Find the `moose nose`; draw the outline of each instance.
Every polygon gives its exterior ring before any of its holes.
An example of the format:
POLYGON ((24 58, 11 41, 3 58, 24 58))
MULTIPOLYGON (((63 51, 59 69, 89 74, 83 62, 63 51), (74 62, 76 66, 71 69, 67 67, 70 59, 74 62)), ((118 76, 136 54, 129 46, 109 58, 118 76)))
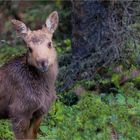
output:
POLYGON ((37 63, 39 67, 40 70, 44 72, 48 70, 48 60, 41 60, 37 61, 37 63))

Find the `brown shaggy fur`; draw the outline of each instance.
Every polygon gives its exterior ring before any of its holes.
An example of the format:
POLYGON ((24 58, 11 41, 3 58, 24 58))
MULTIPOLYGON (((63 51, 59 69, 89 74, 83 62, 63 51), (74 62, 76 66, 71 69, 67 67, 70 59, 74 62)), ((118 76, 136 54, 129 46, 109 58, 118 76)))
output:
MULTIPOLYGON (((41 121, 43 115, 48 112, 49 109, 53 101, 56 99, 55 88, 54 84, 56 79, 57 73, 57 65, 56 56, 54 61, 48 66, 48 68, 47 72, 42 72, 36 67, 35 66, 28 63, 29 51, 28 54, 17 58, 10 61, 1 68, 0 69, 0 118, 10 118, 12 122, 13 129, 16 139, 36 139, 37 137, 37 131, 41 121)), ((54 53, 55 55, 55 49, 51 48, 52 50, 48 53, 54 53)))
POLYGON ((40 119, 44 114, 48 112, 49 108, 52 103, 56 98, 55 91, 54 83, 56 78, 57 72, 57 64, 55 61, 54 65, 50 66, 48 72, 46 73, 42 73, 37 69, 36 69, 32 66, 28 65, 26 62, 26 57, 24 56, 22 57, 21 57, 11 61, 4 66, 0 69, 0 118, 11 118, 14 132, 20 136, 16 136, 16 137, 21 139, 22 138, 26 138, 26 134, 24 133, 29 130, 22 131, 25 129, 29 129, 30 125, 33 125, 29 122, 34 121, 36 121, 36 119, 40 119))

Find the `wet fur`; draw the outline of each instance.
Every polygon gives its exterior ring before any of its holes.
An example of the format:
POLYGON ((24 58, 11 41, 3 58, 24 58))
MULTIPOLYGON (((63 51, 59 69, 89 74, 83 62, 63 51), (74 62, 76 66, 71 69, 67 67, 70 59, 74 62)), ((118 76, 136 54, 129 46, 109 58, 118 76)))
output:
POLYGON ((29 134, 29 130, 32 126, 33 122, 40 120, 45 113, 47 113, 51 105, 56 98, 55 89, 54 83, 55 83, 57 72, 57 62, 55 61, 49 68, 48 72, 44 73, 40 72, 37 68, 28 64, 27 61, 26 55, 23 56, 15 59, 11 61, 6 64, 1 68, 0 69, 0 118, 10 118, 12 122, 14 133, 15 131, 16 138, 24 139, 31 138, 36 138, 36 134, 37 132, 34 134, 33 130, 30 130, 32 134, 29 134))

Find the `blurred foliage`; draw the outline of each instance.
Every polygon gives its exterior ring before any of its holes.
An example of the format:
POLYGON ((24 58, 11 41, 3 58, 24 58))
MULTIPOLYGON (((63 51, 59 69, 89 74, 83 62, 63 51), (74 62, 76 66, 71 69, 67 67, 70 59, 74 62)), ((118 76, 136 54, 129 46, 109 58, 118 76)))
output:
POLYGON ((22 54, 26 52, 26 51, 25 47, 21 46, 14 47, 7 45, 3 45, 0 49, 0 67, 2 65, 6 62, 12 58, 14 58, 16 56, 21 56, 22 54))
POLYGON ((82 140, 89 139, 94 140, 92 139, 99 140, 109 140, 112 134, 114 130, 115 131, 118 138, 118 139, 123 140, 140 139, 139 130, 140 128, 139 123, 140 119, 140 115, 139 111, 140 105, 139 100, 140 102, 140 95, 139 97, 140 92, 132 86, 130 88, 131 83, 127 83, 121 88, 123 89, 119 89, 117 94, 115 95, 106 93, 103 97, 99 94, 95 94, 94 92, 88 92, 82 96, 81 95, 80 100, 77 104, 70 107, 63 104, 59 101, 56 102, 52 108, 49 115, 48 116, 44 121, 42 125, 47 127, 40 128, 42 129, 40 130, 44 132, 44 137, 49 138, 51 138, 63 140, 69 139, 78 140, 76 139, 82 140), (130 87, 129 92, 131 92, 132 93, 125 92, 129 89, 125 90, 126 86, 130 87))
MULTIPOLYGON (((69 139, 76 140, 83 140, 87 139, 92 140, 107 140, 114 136, 121 140, 132 140, 132 139, 136 140, 140 139, 139 129, 140 129, 139 122, 140 124, 140 87, 135 86, 139 83, 139 76, 134 77, 126 81, 122 84, 120 84, 122 78, 117 78, 127 73, 127 76, 131 77, 131 72, 137 68, 133 66, 130 70, 126 69, 121 66, 123 68, 122 72, 114 72, 111 70, 107 72, 105 77, 98 75, 98 80, 84 80, 76 82, 75 86, 64 94, 58 94, 58 100, 53 105, 48 115, 44 117, 44 121, 42 123, 40 127, 39 134, 39 140, 50 139, 65 140, 69 139), (85 88, 85 92, 77 97, 74 89, 80 85, 85 88)), ((9 123, 2 120, 0 123, 0 134, 2 138, 12 139, 12 134, 10 130, 9 123)))
POLYGON ((1 120, 0 121, 0 139, 3 140, 7 140, 5 139, 12 140, 13 138, 13 134, 11 130, 11 127, 9 121, 1 120))
MULTIPOLYGON (((100 77, 97 81, 93 81, 85 80, 77 82, 76 86, 80 85, 84 85, 86 90, 85 94, 83 94, 79 97, 79 101, 75 104, 70 106, 64 102, 62 104, 62 100, 58 100, 53 106, 48 116, 47 116, 42 124, 44 126, 42 131, 42 127, 40 132, 43 132, 43 137, 47 138, 51 138, 63 140, 69 139, 78 140, 76 139, 82 140, 89 139, 94 140, 92 139, 99 140, 106 140, 110 139, 114 134, 120 140, 130 140, 134 139, 135 140, 140 139, 139 131, 140 127, 139 125, 140 119, 140 89, 135 87, 137 77, 125 82, 123 85, 120 85, 120 78, 115 78, 120 76, 125 73, 131 73, 131 70, 124 70, 121 74, 112 71, 107 73, 114 73, 110 77, 110 81, 107 76, 106 78, 100 77), (112 84, 115 87, 108 87, 112 84), (98 92, 95 86, 98 86, 98 92), (105 86, 108 86, 106 91, 105 86)), ((71 95, 71 92, 66 92, 68 99, 68 95, 71 95)), ((62 97, 65 99, 65 96, 62 97)), ((134 67, 131 69, 135 69, 134 67)))
MULTIPOLYGON (((63 87, 66 81, 62 78, 68 76, 70 88, 64 91, 66 92, 59 92, 58 99, 51 109, 48 115, 44 117, 44 121, 42 123, 40 127, 39 134, 39 140, 51 139, 62 140, 108 140, 115 136, 118 140, 139 140, 140 138, 139 129, 140 131, 140 96, 140 74, 139 69, 140 63, 140 59, 139 55, 140 45, 138 44, 136 49, 126 61, 122 61, 115 64, 109 68, 101 68, 100 71, 94 74, 92 71, 92 57, 81 60, 79 64, 72 59, 71 49, 70 32, 69 32, 71 28, 69 22, 71 13, 69 3, 58 0, 55 3, 55 4, 49 1, 35 1, 33 5, 29 8, 23 9, 24 13, 22 16, 23 20, 33 29, 40 28, 44 22, 49 13, 54 10, 58 10, 60 17, 60 24, 57 32, 54 38, 54 46, 58 53, 59 64, 60 68, 59 72, 58 81, 56 82, 57 88, 63 87), (75 89, 80 86, 85 89, 82 94, 77 96, 75 89), (68 74, 67 72, 72 63, 74 63, 73 68, 68 74), (71 80, 75 71, 76 68, 77 77, 74 77, 74 81, 71 80)), ((8 42, 0 45, 0 65, 2 65, 9 60, 16 56, 21 55, 26 52, 26 48, 21 45, 21 42, 17 42, 16 45, 11 44, 8 42)), ((5 120, 0 120, 0 139, 13 139, 13 135, 9 121, 5 120)), ((8 20, 5 24, 5 32, 11 31, 11 24, 8 20)), ((131 49, 131 41, 126 44, 126 48, 131 49)), ((139 29, 139 25, 134 25, 134 28, 139 29)), ((13 32, 13 39, 15 35, 13 32)))

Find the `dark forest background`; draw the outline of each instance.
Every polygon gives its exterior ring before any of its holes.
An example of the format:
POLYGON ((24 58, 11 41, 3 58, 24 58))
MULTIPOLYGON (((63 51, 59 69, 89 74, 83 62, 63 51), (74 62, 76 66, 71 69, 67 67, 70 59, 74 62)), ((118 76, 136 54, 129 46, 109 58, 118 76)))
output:
MULTIPOLYGON (((134 0, 125 1, 117 0, 109 0, 75 1, 77 0, 68 1, 57 0, 51 1, 31 1, 13 0, 9 1, 1 0, 0 3, 0 65, 2 65, 14 57, 19 56, 26 52, 26 45, 21 39, 17 37, 11 23, 11 19, 17 19, 23 21, 26 25, 32 29, 40 29, 44 24, 47 17, 52 11, 58 11, 60 20, 58 29, 54 36, 54 46, 56 49, 58 54, 59 72, 56 83, 56 87, 58 99, 51 109, 48 116, 45 116, 40 128, 38 139, 43 140, 48 139, 69 140, 136 140, 140 139, 139 129, 140 131, 140 0, 134 0)), ((9 121, 5 120, 0 120, 0 139, 13 139, 13 135, 9 121)))

